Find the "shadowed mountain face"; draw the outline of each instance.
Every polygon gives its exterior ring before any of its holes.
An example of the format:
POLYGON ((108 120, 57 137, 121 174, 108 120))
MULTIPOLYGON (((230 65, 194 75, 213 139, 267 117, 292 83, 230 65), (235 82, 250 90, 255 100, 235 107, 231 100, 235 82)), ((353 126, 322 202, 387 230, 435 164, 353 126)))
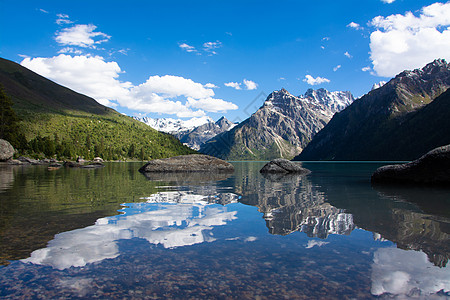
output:
POLYGON ((78 111, 87 113, 103 115, 112 114, 118 114, 116 111, 100 104, 91 98, 73 91, 57 84, 9 60, 0 58, 0 82, 4 87, 6 92, 12 99, 15 105, 15 109, 20 113, 25 110, 28 111, 63 113, 67 111, 78 111))
POLYGON ((445 92, 450 86, 450 65, 444 60, 436 60, 423 68, 412 71, 404 71, 383 86, 368 93, 341 112, 335 115, 332 119, 313 139, 295 160, 412 160, 437 147, 450 143, 450 129, 448 116, 450 112, 450 94, 445 92))
POLYGON ((231 130, 218 135, 201 146, 200 152, 224 159, 235 160, 256 160, 261 159, 266 160, 281 157, 290 159, 300 152, 317 132, 324 127, 334 114, 349 105, 353 100, 353 96, 348 92, 329 92, 324 89, 314 90, 310 89, 304 95, 297 97, 292 95, 284 89, 269 94, 262 107, 250 117, 231 130))

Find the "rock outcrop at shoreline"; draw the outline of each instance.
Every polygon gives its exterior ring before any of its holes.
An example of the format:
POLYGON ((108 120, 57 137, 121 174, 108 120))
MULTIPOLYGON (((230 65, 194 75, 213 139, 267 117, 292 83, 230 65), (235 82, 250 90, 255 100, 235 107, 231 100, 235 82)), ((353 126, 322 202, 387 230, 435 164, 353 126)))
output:
POLYGON ((233 165, 225 161, 211 156, 198 154, 194 154, 190 155, 185 155, 179 156, 163 159, 157 159, 150 161, 145 165, 138 170, 142 173, 155 172, 233 172, 234 168, 233 165))
POLYGON ((11 144, 7 141, 2 139, 0 139, 0 161, 6 161, 10 160, 13 156, 15 152, 15 150, 11 144))
POLYGON ((372 184, 383 183, 401 183, 424 184, 429 184, 450 185, 450 145, 446 145, 432 150, 420 158, 409 163, 397 165, 389 165, 378 168, 371 177, 372 184))
POLYGON ((290 174, 303 174, 305 175, 310 173, 310 170, 301 167, 301 164, 297 162, 293 162, 286 159, 279 158, 271 161, 264 166, 260 171, 260 173, 267 173, 290 174))

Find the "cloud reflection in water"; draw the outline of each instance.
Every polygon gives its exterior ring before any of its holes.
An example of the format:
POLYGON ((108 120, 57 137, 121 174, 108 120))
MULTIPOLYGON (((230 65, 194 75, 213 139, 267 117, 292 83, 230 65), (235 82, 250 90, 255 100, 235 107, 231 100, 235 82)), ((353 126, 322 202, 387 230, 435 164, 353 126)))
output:
MULTIPOLYGON (((222 226, 228 222, 236 219, 237 211, 228 211, 224 206, 212 205, 211 196, 198 195, 185 192, 163 192, 144 199, 148 202, 125 204, 121 215, 98 219, 95 225, 75 230, 57 234, 53 240, 49 242, 47 247, 32 252, 31 257, 21 261, 44 265, 48 265, 61 270, 72 267, 80 267, 109 258, 114 258, 120 255, 118 244, 118 240, 137 238, 145 239, 152 244, 161 245, 166 248, 172 248, 214 241, 211 230, 216 226, 222 226)), ((226 198, 231 201, 237 200, 237 195, 229 193, 226 198)))

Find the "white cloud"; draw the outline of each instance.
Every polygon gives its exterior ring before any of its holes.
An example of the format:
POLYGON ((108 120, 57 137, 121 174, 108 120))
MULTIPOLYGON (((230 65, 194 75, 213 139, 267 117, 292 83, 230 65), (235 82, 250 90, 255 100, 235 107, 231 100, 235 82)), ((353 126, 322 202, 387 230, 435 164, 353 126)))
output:
POLYGON ((25 58, 21 64, 45 77, 95 99, 102 104, 110 106, 119 105, 140 112, 174 114, 180 117, 197 117, 204 116, 206 112, 226 111, 239 108, 234 104, 221 99, 213 99, 215 94, 210 85, 198 83, 182 77, 169 75, 161 76, 151 76, 143 83, 136 86, 129 82, 123 82, 119 80, 119 75, 123 73, 119 66, 116 62, 106 62, 101 56, 73 56, 61 54, 57 56, 48 58, 25 58))
POLYGON ((224 112, 228 110, 234 110, 238 109, 238 106, 230 102, 225 101, 221 99, 209 98, 205 98, 199 99, 197 100, 192 98, 188 98, 187 105, 189 107, 206 110, 206 111, 211 112, 224 112))
POLYGON ((396 0, 380 0, 384 3, 390 4, 394 2, 396 0))
POLYGON ((66 14, 57 14, 58 20, 57 18, 56 22, 58 25, 69 24, 74 23, 68 18, 70 17, 66 14))
POLYGON ((303 81, 308 83, 310 85, 316 85, 324 83, 329 83, 330 81, 329 79, 321 77, 317 77, 315 78, 310 75, 306 75, 304 80, 303 81))
POLYGON ((208 83, 203 86, 206 88, 217 88, 219 87, 212 83, 208 83))
POLYGON ((179 47, 183 50, 187 52, 197 52, 197 51, 194 46, 189 45, 185 43, 181 43, 183 44, 179 44, 179 47))
POLYGON ((87 25, 82 24, 80 25, 76 25, 72 27, 64 29, 58 32, 55 39, 59 44, 67 46, 71 46, 88 47, 95 48, 95 44, 99 44, 108 41, 110 37, 104 33, 100 32, 95 32, 96 26, 91 24, 87 25))
POLYGON ((46 10, 41 8, 41 9, 38 10, 40 11, 47 14, 50 13, 46 10))
POLYGON ((243 83, 233 82, 224 83, 225 86, 233 88, 237 90, 242 90, 242 85, 244 85, 246 90, 253 90, 257 89, 258 84, 253 81, 245 79, 244 78, 243 83))
POLYGON ((61 54, 58 56, 47 58, 25 58, 21 63, 24 67, 28 68, 45 77, 55 81, 76 91, 94 98, 102 104, 112 106, 111 100, 115 100, 128 96, 128 89, 132 84, 128 82, 121 82, 117 79, 122 71, 116 62, 105 62, 103 58, 98 56, 73 56, 61 54))
POLYGON ((345 52, 344 55, 348 58, 352 58, 353 57, 349 52, 345 52))
POLYGON ((229 83, 224 83, 225 86, 230 87, 231 87, 237 90, 241 90, 241 86, 240 86, 241 84, 237 82, 227 82, 229 83))
POLYGON ((59 55, 60 53, 64 53, 68 54, 66 53, 77 54, 82 54, 83 52, 82 50, 76 49, 72 47, 65 47, 58 51, 59 55))
POLYGON ((365 66, 367 67, 363 67, 361 70, 364 72, 366 72, 371 71, 371 67, 369 66, 365 66))
POLYGON ((407 12, 403 15, 399 14, 385 17, 379 16, 371 20, 370 25, 374 27, 375 31, 371 33, 370 38, 371 59, 375 72, 380 76, 391 77, 406 69, 413 69, 421 67, 437 58, 450 59, 450 24, 450 2, 444 3, 436 3, 422 8, 418 16, 415 15, 411 12, 407 12))
POLYGON ((246 87, 247 90, 253 90, 257 89, 257 84, 254 82, 250 80, 244 79, 243 82, 246 87))
POLYGON ((341 65, 337 65, 337 66, 333 68, 334 73, 335 72, 341 68, 341 65))
POLYGON ((214 50, 222 47, 222 43, 220 41, 216 41, 214 42, 205 42, 203 45, 203 49, 206 53, 207 52, 211 54, 209 55, 216 54, 218 53, 214 50))
POLYGON ((357 30, 361 30, 364 28, 360 26, 360 24, 353 22, 350 23, 346 26, 357 30))

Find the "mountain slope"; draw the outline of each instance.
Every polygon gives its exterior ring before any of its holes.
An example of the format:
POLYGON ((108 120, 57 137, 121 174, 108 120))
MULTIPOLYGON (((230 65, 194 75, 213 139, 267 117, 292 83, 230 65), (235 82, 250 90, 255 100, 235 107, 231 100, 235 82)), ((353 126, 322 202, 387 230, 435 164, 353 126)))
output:
POLYGON ((270 94, 261 108, 256 111, 253 115, 229 131, 220 134, 207 142, 200 148, 200 152, 225 159, 236 160, 266 160, 280 157, 291 158, 301 150, 322 127, 330 120, 334 113, 342 109, 353 101, 353 96, 348 92, 329 92, 323 89, 317 91, 308 90, 305 95, 295 97, 285 90, 281 89, 270 94))
POLYGON ((448 142, 448 127, 442 127, 446 120, 448 109, 444 104, 446 96, 436 103, 427 107, 433 100, 447 90, 450 86, 450 65, 443 60, 436 60, 423 68, 412 71, 405 71, 401 73, 380 88, 373 90, 359 99, 340 113, 336 114, 326 127, 321 130, 295 160, 411 160, 436 147, 448 142), (438 122, 436 116, 441 116, 438 122), (421 136, 416 135, 421 132, 421 136))
POLYGON ((4 86, 5 93, 14 103, 14 109, 20 119, 19 125, 28 143, 18 148, 25 154, 37 154, 42 152, 47 156, 55 155, 69 157, 84 156, 89 159, 99 155, 109 159, 138 158, 143 159, 165 157, 193 152, 184 146, 172 136, 158 132, 142 123, 132 119, 98 103, 93 99, 61 86, 13 62, 0 58, 0 84, 4 86))
POLYGON ((217 135, 227 131, 231 129, 236 125, 224 117, 221 117, 218 121, 214 122, 209 122, 199 126, 195 128, 187 133, 179 134, 181 135, 176 135, 180 140, 184 144, 195 150, 199 150, 204 143, 217 135))

